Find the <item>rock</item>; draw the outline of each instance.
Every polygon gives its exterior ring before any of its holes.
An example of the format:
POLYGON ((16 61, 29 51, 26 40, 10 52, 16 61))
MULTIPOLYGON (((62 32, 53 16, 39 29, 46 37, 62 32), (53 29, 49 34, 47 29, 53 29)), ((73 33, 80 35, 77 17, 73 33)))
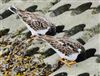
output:
POLYGON ((62 0, 56 0, 53 2, 50 3, 53 5, 54 5, 61 1, 62 0))
POLYGON ((83 73, 81 74, 77 75, 79 76, 90 76, 90 74, 88 73, 83 73))
POLYGON ((52 48, 47 49, 44 53, 41 53, 46 57, 48 57, 56 53, 52 48))
POLYGON ((77 25, 66 31, 65 29, 65 33, 67 36, 71 36, 74 35, 79 32, 84 30, 85 26, 87 25, 84 24, 81 24, 77 25))
POLYGON ((65 72, 60 72, 62 73, 59 73, 53 76, 67 76, 69 75, 65 72))
POLYGON ((31 56, 37 53, 38 53, 39 47, 33 47, 29 49, 25 52, 25 56, 31 56))
POLYGON ((32 5, 34 6, 31 6, 25 9, 26 10, 30 12, 35 12, 35 10, 39 7, 36 5, 32 5))
POLYGON ((85 44, 85 40, 84 42, 81 38, 78 38, 77 41, 81 43, 83 46, 85 44))
POLYGON ((12 15, 13 14, 10 10, 6 10, 1 14, 0 15, 0 20, 2 20, 12 15))
POLYGON ((74 15, 72 16, 80 14, 84 12, 89 9, 90 9, 90 8, 92 4, 92 2, 88 2, 83 4, 82 4, 76 8, 71 12, 71 15, 74 15))
POLYGON ((50 13, 50 16, 53 17, 57 16, 65 12, 66 11, 68 11, 71 6, 71 4, 67 4, 63 5, 54 10, 50 13))
POLYGON ((8 28, 0 30, 0 37, 5 35, 9 33, 8 32, 11 30, 8 28))

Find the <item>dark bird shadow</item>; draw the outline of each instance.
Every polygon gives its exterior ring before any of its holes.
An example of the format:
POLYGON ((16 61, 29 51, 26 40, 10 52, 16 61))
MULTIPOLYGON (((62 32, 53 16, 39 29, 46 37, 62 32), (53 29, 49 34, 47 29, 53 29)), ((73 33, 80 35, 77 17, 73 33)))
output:
POLYGON ((82 53, 78 55, 77 59, 75 60, 76 62, 80 62, 85 60, 89 58, 94 56, 95 55, 96 49, 95 48, 91 48, 82 53))
POLYGON ((46 35, 54 36, 55 35, 58 33, 60 33, 64 31, 62 30, 66 27, 63 25, 59 25, 57 26, 51 26, 50 28, 46 33, 46 35))
POLYGON ((51 56, 56 53, 55 50, 54 50, 51 48, 48 49, 44 52, 40 54, 45 55, 43 56, 47 57, 51 56))

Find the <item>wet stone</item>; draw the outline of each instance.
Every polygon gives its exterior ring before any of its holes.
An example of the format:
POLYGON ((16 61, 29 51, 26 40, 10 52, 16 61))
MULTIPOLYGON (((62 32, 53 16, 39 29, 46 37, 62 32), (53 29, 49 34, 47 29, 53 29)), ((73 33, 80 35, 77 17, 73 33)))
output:
POLYGON ((88 2, 83 4, 82 4, 74 9, 71 13, 71 15, 73 15, 74 16, 82 13, 89 9, 90 9, 90 8, 92 4, 92 2, 88 2))
POLYGON ((39 7, 36 5, 32 5, 34 6, 31 6, 25 9, 26 10, 30 12, 35 12, 35 10, 39 7))
POLYGON ((78 38, 77 41, 81 43, 82 45, 86 45, 84 44, 87 43, 80 38, 78 38))
POLYGON ((66 4, 64 5, 63 5, 54 10, 50 13, 50 16, 53 17, 57 16, 67 11, 68 11, 71 6, 71 4, 66 4))
POLYGON ((38 53, 39 49, 39 47, 33 47, 29 49, 25 52, 25 54, 23 55, 27 56, 31 56, 38 53))
POLYGON ((53 76, 67 76, 69 75, 65 72, 60 72, 62 73, 59 73, 53 76))
POLYGON ((0 14, 0 20, 2 20, 12 15, 14 13, 10 12, 12 11, 6 10, 4 12, 0 14))
POLYGON ((11 30, 8 28, 0 30, 0 37, 5 35, 9 33, 8 32, 11 30))
POLYGON ((90 76, 90 74, 88 73, 83 73, 81 74, 77 75, 79 76, 90 76))
POLYGON ((67 34, 67 36, 71 36, 76 34, 81 31, 83 31, 86 25, 84 24, 80 24, 78 25, 77 25, 66 31, 65 30, 65 34, 67 34))

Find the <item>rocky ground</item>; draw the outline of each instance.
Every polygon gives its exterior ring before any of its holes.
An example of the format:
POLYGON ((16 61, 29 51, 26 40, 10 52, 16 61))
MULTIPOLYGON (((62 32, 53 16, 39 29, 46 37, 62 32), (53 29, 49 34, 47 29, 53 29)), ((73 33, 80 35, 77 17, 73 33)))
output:
MULTIPOLYGON (((99 18, 100 14, 100 1, 98 0, 0 0, 0 76, 47 76, 100 76, 100 46, 99 48, 100 42, 100 22, 99 18), (80 62, 74 65, 70 68, 63 64, 60 64, 58 60, 60 58, 59 57, 52 48, 53 47, 49 46, 48 45, 46 42, 37 40, 32 40, 31 42, 30 35, 30 34, 24 25, 18 17, 14 14, 13 14, 9 16, 7 14, 3 14, 3 13, 10 5, 14 5, 22 9, 26 9, 32 12, 36 12, 41 14, 42 15, 43 15, 49 20, 56 25, 65 25, 65 29, 63 30, 66 30, 65 34, 69 37, 73 39, 77 40, 84 44, 85 49, 87 50, 91 48, 94 49, 96 49, 96 52, 94 56, 87 58, 80 62), (35 4, 34 10, 30 7, 34 6, 35 4)), ((55 36, 59 37, 63 36, 64 33, 60 33, 55 36)), ((89 54, 91 54, 92 50, 91 51, 89 54)))

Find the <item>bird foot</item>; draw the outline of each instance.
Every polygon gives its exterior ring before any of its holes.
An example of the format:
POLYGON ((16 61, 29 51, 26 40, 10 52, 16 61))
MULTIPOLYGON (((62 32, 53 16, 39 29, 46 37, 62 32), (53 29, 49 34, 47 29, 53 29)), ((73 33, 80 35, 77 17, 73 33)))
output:
POLYGON ((73 61, 65 60, 61 58, 62 59, 58 59, 65 64, 69 67, 70 67, 75 64, 76 64, 76 61, 73 61))

